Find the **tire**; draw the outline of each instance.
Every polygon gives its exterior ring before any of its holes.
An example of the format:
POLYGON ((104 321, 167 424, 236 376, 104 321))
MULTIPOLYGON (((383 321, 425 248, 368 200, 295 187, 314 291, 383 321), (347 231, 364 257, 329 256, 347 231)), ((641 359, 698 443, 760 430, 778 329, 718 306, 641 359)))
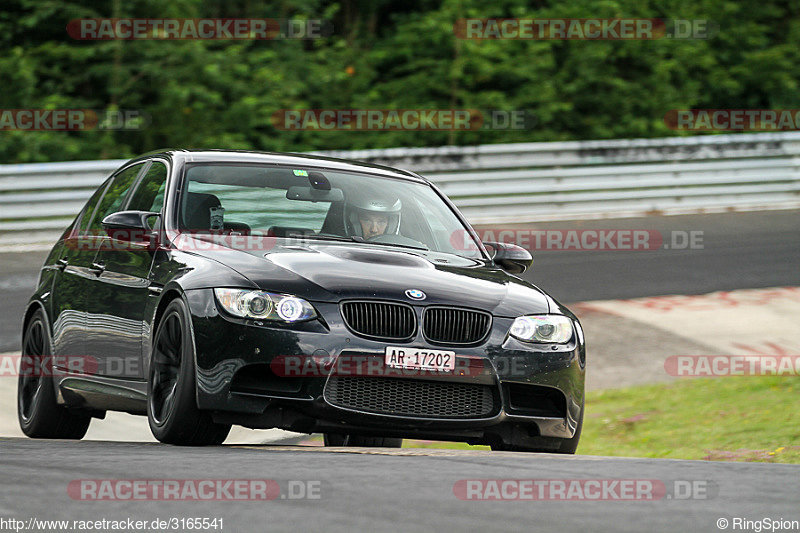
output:
POLYGON ((350 435, 330 434, 326 433, 324 436, 324 445, 327 447, 339 447, 343 446, 356 447, 375 447, 402 448, 403 438, 375 437, 370 437, 355 435, 350 435))
POLYGON ((18 380, 17 411, 20 427, 24 434, 31 438, 67 439, 78 440, 82 439, 88 430, 91 420, 91 416, 79 413, 57 403, 54 382, 52 375, 52 345, 43 310, 38 309, 27 324, 23 337, 22 355, 26 356, 20 366, 20 375, 18 380))
POLYGON ((181 298, 176 298, 168 304, 157 327, 152 348, 152 357, 148 374, 148 388, 147 411, 149 424, 154 437, 161 443, 185 446, 221 445, 230 433, 231 425, 214 423, 209 413, 199 410, 196 401, 195 351, 188 308, 181 298))
POLYGON ((581 435, 585 408, 582 407, 575 433, 572 438, 563 439, 558 448, 554 449, 520 446, 503 443, 492 444, 490 448, 494 451, 512 451, 538 453, 574 454, 575 454, 579 443, 581 435))

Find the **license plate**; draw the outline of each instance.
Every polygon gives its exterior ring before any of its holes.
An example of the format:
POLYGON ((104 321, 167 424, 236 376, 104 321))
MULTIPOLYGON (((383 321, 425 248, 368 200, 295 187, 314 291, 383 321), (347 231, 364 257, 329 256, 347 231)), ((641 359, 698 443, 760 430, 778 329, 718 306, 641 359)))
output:
POLYGON ((451 351, 435 350, 404 347, 390 347, 385 348, 385 363, 388 367, 410 369, 432 370, 440 372, 452 372, 455 368, 455 352, 451 351))

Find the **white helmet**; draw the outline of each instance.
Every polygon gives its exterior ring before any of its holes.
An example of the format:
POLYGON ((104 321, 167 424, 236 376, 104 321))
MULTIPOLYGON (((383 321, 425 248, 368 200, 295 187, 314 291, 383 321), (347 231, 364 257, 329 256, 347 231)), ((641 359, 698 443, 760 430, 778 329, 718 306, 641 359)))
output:
POLYGON ((376 214, 387 215, 388 219, 388 223, 384 234, 398 234, 400 223, 402 203, 398 198, 388 198, 384 196, 378 195, 359 194, 358 196, 348 199, 344 207, 345 224, 349 235, 363 237, 363 235, 360 219, 366 214, 376 214))

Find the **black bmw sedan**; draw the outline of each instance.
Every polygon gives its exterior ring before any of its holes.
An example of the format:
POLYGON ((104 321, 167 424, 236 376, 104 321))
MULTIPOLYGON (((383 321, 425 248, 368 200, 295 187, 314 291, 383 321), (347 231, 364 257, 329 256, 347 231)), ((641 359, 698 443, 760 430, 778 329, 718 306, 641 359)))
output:
POLYGON ((24 316, 22 354, 29 371, 20 372, 17 415, 24 434, 36 438, 83 438, 92 418, 103 418, 108 410, 147 416, 154 436, 161 442, 182 445, 221 444, 233 425, 324 434, 326 446, 400 446, 404 437, 489 444, 493 449, 574 453, 580 437, 584 407, 585 349, 582 329, 575 315, 540 289, 518 277, 533 261, 527 250, 505 243, 483 243, 449 199, 425 178, 411 172, 357 162, 302 155, 228 151, 171 150, 144 155, 125 164, 102 184, 49 253, 24 316))

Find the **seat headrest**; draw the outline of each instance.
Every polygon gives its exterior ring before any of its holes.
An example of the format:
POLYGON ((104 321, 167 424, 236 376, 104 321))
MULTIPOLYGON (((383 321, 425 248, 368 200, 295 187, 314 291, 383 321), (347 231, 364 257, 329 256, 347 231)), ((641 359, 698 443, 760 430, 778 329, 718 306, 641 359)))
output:
POLYGON ((219 199, 216 195, 205 193, 187 193, 187 197, 183 217, 183 224, 185 228, 194 231, 208 231, 211 227, 211 218, 210 209, 216 207, 220 207, 221 203, 219 199))

